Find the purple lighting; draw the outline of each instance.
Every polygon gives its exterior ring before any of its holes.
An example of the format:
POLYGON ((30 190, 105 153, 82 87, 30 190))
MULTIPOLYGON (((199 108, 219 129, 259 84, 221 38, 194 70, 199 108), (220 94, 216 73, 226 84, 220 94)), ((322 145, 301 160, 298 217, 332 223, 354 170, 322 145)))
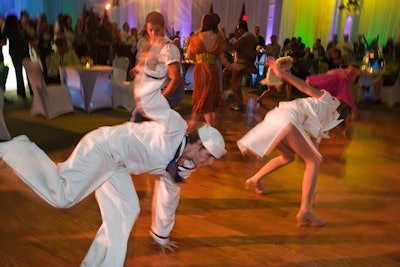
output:
POLYGON ((346 19, 344 30, 344 34, 345 33, 349 35, 349 40, 351 40, 352 28, 353 20, 352 16, 348 16, 346 19))

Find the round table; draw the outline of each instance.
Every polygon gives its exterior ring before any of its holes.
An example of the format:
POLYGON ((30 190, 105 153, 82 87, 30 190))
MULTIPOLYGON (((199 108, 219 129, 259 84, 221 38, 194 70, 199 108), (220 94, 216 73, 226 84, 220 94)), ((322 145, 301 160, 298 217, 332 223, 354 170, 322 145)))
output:
POLYGON ((84 93, 84 99, 87 113, 97 109, 108 108, 112 108, 112 93, 109 87, 109 78, 111 74, 113 69, 111 66, 99 65, 95 65, 88 68, 83 66, 81 67, 75 67, 79 74, 81 80, 84 93))

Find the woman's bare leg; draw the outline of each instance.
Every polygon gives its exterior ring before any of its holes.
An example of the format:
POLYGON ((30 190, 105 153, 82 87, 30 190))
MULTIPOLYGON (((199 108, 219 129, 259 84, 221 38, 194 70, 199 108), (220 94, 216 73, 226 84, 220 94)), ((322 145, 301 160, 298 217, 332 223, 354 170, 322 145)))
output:
POLYGON ((206 123, 212 126, 215 126, 216 113, 214 112, 209 112, 204 114, 204 118, 206 123))
POLYGON ((197 112, 192 111, 191 118, 188 124, 188 131, 190 132, 195 126, 199 120, 199 116, 200 117, 197 112))
POLYGON ((282 141, 284 143, 303 159, 306 165, 302 185, 302 196, 300 209, 297 217, 299 225, 304 225, 310 223, 316 226, 321 226, 326 223, 316 217, 315 216, 312 211, 312 207, 313 199, 318 177, 320 162, 321 164, 321 157, 315 153, 308 143, 304 141, 304 138, 298 130, 291 124, 292 129, 288 133, 282 141))
POLYGON ((272 94, 273 93, 273 89, 276 89, 275 86, 267 86, 269 87, 265 90, 263 92, 258 98, 257 96, 256 102, 261 104, 262 103, 262 99, 272 94))
POLYGON ((261 179, 265 176, 285 165, 291 162, 295 159, 295 154, 298 154, 304 161, 306 165, 302 185, 302 196, 300 209, 297 217, 299 225, 304 225, 310 223, 316 226, 321 226, 326 223, 315 216, 312 211, 312 204, 318 176, 321 159, 304 139, 304 138, 294 125, 289 125, 285 130, 286 133, 276 147, 280 154, 280 156, 274 158, 265 165, 253 176, 246 181, 246 187, 255 187, 257 193, 267 193, 260 183, 261 179))
POLYGON ((246 188, 250 188, 254 187, 256 192, 260 194, 265 194, 269 192, 262 186, 261 181, 265 176, 282 167, 290 163, 295 159, 295 155, 293 151, 285 144, 281 142, 277 146, 276 148, 280 154, 280 155, 274 158, 269 161, 255 174, 246 181, 246 188))

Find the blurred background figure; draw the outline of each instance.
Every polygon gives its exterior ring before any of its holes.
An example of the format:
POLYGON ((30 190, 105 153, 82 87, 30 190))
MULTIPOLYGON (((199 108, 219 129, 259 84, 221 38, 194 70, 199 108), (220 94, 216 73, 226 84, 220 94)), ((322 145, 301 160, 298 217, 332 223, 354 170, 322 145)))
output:
POLYGON ((22 99, 28 99, 25 91, 25 86, 23 76, 23 70, 22 61, 26 58, 30 59, 29 46, 29 35, 25 31, 21 23, 18 19, 16 15, 11 14, 6 17, 3 33, 8 38, 9 44, 9 53, 13 63, 15 70, 16 79, 17 87, 17 95, 22 99))

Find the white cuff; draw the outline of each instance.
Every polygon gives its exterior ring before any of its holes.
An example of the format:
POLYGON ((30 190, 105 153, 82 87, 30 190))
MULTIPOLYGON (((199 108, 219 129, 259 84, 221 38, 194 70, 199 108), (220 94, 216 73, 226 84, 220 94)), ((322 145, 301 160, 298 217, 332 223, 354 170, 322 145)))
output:
POLYGON ((151 230, 149 232, 150 234, 153 238, 156 243, 160 245, 164 245, 168 244, 169 240, 169 237, 162 237, 156 234, 151 230))

